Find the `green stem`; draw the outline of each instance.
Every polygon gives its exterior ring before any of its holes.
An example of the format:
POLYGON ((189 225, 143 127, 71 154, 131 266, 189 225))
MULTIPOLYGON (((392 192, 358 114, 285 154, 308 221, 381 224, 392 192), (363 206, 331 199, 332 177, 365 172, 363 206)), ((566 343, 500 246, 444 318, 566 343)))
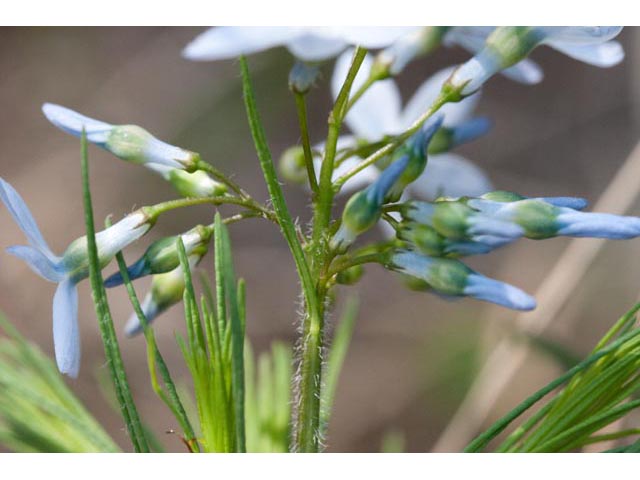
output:
POLYGON ((131 393, 119 348, 116 334, 107 299, 102 277, 96 242, 93 212, 89 183, 89 173, 86 134, 83 130, 81 141, 81 166, 85 220, 87 239, 87 248, 89 264, 89 274, 96 313, 105 351, 106 359, 115 387, 116 395, 131 439, 136 451, 145 453, 150 451, 140 418, 131 393))
POLYGON ((216 205, 221 205, 225 204, 232 205, 241 206, 253 211, 263 218, 276 222, 278 221, 274 213, 250 198, 240 198, 235 196, 225 195, 220 196, 197 198, 188 198, 172 200, 164 202, 151 206, 143 207, 149 214, 154 217, 167 212, 181 208, 193 206, 209 204, 216 205))
POLYGON ((305 93, 294 92, 300 129, 305 162, 309 184, 313 193, 317 195, 318 189, 318 184, 317 182, 311 149, 308 127, 305 97, 305 93))
POLYGON ((235 182, 219 170, 208 163, 202 160, 200 160, 197 165, 197 169, 204 171, 212 175, 216 179, 227 185, 232 190, 240 196, 244 198, 250 198, 247 192, 242 189, 240 185, 235 182))
POLYGON ((438 111, 442 106, 450 101, 449 95, 440 95, 427 111, 414 122, 406 131, 399 135, 392 141, 376 151, 364 160, 340 177, 334 182, 332 191, 339 191, 346 181, 369 166, 374 164, 391 153, 409 137, 418 131, 422 127, 423 123, 438 111))
POLYGON ((171 376, 168 368, 158 348, 153 329, 150 328, 146 317, 141 307, 136 293, 129 276, 126 263, 121 251, 116 256, 117 263, 132 306, 143 328, 143 332, 147 343, 150 373, 152 377, 152 382, 154 390, 171 411, 180 424, 184 434, 184 440, 190 450, 196 452, 200 451, 195 434, 171 376), (164 392, 156 380, 156 364, 168 393, 164 392))
POLYGON ((295 226, 287 207, 258 113, 246 59, 240 56, 240 63, 243 81, 243 94, 251 132, 278 223, 291 251, 301 282, 306 305, 307 315, 304 321, 303 358, 301 368, 300 397, 298 401, 298 416, 295 430, 296 445, 300 451, 313 452, 319 449, 318 435, 319 419, 319 375, 321 364, 319 356, 321 345, 318 341, 321 331, 323 311, 321 297, 316 291, 316 286, 297 234, 295 226))
MULTIPOLYGON (((320 174, 319 193, 315 206, 314 216, 313 235, 312 241, 322 256, 326 249, 321 246, 323 234, 329 225, 334 195, 334 190, 332 186, 332 179, 338 139, 343 119, 346 112, 350 92, 353 82, 366 55, 366 49, 359 47, 354 52, 351 65, 344 83, 342 86, 328 120, 329 126, 323 161, 320 174)), ((321 263, 316 261, 317 265, 321 263)))

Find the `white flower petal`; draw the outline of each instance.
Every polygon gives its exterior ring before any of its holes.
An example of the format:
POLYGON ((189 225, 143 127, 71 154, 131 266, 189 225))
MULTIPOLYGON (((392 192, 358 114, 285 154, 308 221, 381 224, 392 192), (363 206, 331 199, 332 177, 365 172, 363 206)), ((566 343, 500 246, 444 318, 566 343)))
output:
POLYGON ((74 378, 78 375, 80 363, 80 342, 77 312, 77 291, 76 284, 68 279, 59 284, 54 296, 53 303, 53 335, 55 354, 57 365, 60 372, 74 378))
POLYGON ((43 237, 34 218, 26 204, 22 198, 14 188, 7 182, 0 177, 0 198, 19 227, 23 232, 31 245, 37 249, 52 262, 55 262, 57 258, 51 251, 43 237))
MULTIPOLYGON (((402 101, 398 87, 392 79, 376 82, 354 105, 348 113, 345 120, 352 131, 356 136, 372 141, 378 140, 386 134, 392 134, 401 132, 400 116, 402 101)), ((342 54, 337 60, 332 78, 332 91, 334 98, 336 98, 346 78, 351 62, 353 51, 351 50, 342 54)), ((372 58, 367 55, 354 81, 351 91, 352 95, 367 79, 373 62, 372 58)))
POLYGON ((82 115, 70 109, 54 104, 46 103, 42 105, 42 110, 47 119, 54 125, 69 134, 80 137, 84 128, 88 141, 103 146, 107 140, 112 129, 113 125, 82 115))
POLYGON ((186 46, 181 55, 188 59, 201 61, 227 59, 254 53, 285 44, 298 36, 301 32, 300 27, 252 27, 224 26, 209 29, 198 36, 186 46))
POLYGON ((530 85, 532 84, 536 84, 542 81, 544 74, 542 68, 535 62, 529 59, 525 59, 510 67, 502 71, 499 73, 512 80, 521 83, 530 85))
POLYGON ((43 254, 43 252, 36 248, 29 246, 21 246, 12 246, 7 248, 8 253, 17 257, 24 261, 34 272, 43 278, 52 282, 59 282, 64 278, 64 274, 60 272, 58 266, 60 262, 55 262, 43 254))
MULTIPOLYGON (((456 67, 449 67, 437 72, 424 82, 416 91, 405 107, 402 113, 402 128, 406 129, 426 111, 433 103, 440 93, 442 86, 452 74, 456 67)), ((443 106, 439 111, 445 114, 444 126, 454 126, 458 124, 469 117, 476 106, 480 98, 480 94, 476 93, 457 103, 450 103, 443 106)))
POLYGON ((451 197, 472 196, 479 196, 493 189, 491 183, 483 170, 461 156, 450 153, 429 156, 426 169, 419 178, 408 187, 412 196, 422 200, 433 200, 441 196, 451 197))
POLYGON ((623 27, 619 26, 566 26, 562 27, 535 27, 548 37, 542 41, 547 44, 567 43, 578 45, 591 45, 606 42, 616 37, 621 32, 623 27))
POLYGON ((297 58, 304 61, 315 62, 324 60, 335 57, 350 45, 339 37, 324 36, 320 36, 314 33, 302 33, 286 43, 287 47, 292 54, 297 58))
POLYGON ((494 26, 484 26, 480 27, 464 26, 451 28, 445 35, 443 39, 443 44, 450 47, 454 45, 458 45, 472 53, 476 53, 481 50, 484 45, 487 38, 495 28, 494 26))
POLYGON ((384 48, 390 45, 403 36, 411 33, 421 27, 364 27, 366 26, 352 27, 331 27, 335 32, 348 43, 352 45, 357 45, 372 49, 384 48))
POLYGON ((550 43, 549 46, 561 52, 570 57, 583 62, 600 67, 610 67, 616 65, 622 61, 625 55, 622 45, 614 40, 596 45, 576 45, 565 43, 550 43))

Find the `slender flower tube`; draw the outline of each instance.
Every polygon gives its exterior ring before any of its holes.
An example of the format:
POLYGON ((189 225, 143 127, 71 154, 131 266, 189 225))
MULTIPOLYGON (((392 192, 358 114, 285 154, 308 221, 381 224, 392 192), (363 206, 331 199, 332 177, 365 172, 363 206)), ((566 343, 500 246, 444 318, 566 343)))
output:
MULTIPOLYGON (((148 323, 151 324, 159 315, 167 310, 172 306, 182 301, 185 287, 184 271, 181 265, 165 273, 154 274, 150 290, 142 301, 141 308, 148 323)), ((134 312, 130 317, 125 327, 125 334, 130 337, 139 334, 144 330, 136 313, 134 312)), ((191 254, 188 258, 190 267, 194 267, 201 260, 205 253, 198 252, 191 254)))
POLYGON ((163 167, 191 172, 195 170, 200 160, 199 154, 162 142, 140 127, 133 125, 113 125, 84 116, 70 109, 46 102, 42 107, 42 111, 49 121, 62 130, 77 137, 81 136, 83 128, 86 132, 87 140, 112 153, 119 158, 128 162, 144 165, 150 167, 163 167))
MULTIPOLYGON (((483 171, 465 158, 447 151, 462 143, 473 140, 486 133, 491 125, 486 119, 471 119, 471 114, 479 99, 479 95, 473 95, 458 103, 446 104, 439 111, 445 115, 442 127, 435 135, 429 149, 429 161, 421 176, 407 188, 407 195, 430 201, 441 195, 455 197, 467 195, 478 196, 492 189, 491 183, 483 171)), ((378 81, 369 88, 348 112, 345 120, 355 137, 340 137, 342 148, 355 147, 358 139, 375 142, 389 135, 396 135, 406 130, 434 103, 445 83, 453 71, 453 67, 439 71, 421 85, 403 108, 399 88, 392 79, 378 81)), ((336 97, 346 76, 350 63, 350 52, 346 52, 337 60, 332 80, 332 91, 336 97)), ((347 193, 376 178, 377 166, 370 166, 351 179, 340 191, 347 193)), ((374 63, 371 57, 367 56, 354 82, 353 88, 354 92, 363 85, 374 63)), ((357 158, 352 157, 343 162, 358 162, 357 158)))
MULTIPOLYGON (((77 283, 89 276, 89 265, 87 251, 87 237, 82 237, 72 242, 62 256, 57 256, 50 250, 25 202, 11 185, 0 178, 0 198, 3 202, 29 242, 29 246, 13 246, 6 249, 9 253, 25 261, 32 270, 46 280, 59 284, 53 299, 53 333, 56 361, 60 371, 72 377, 77 377, 80 364, 80 341, 77 314, 77 283)), ((140 209, 95 235, 99 261, 102 268, 108 264, 118 252, 144 235, 152 226, 155 220, 144 209, 140 209)))
POLYGON ((342 214, 342 223, 329 244, 332 249, 340 252, 345 250, 355 241, 356 237, 373 227, 378 221, 382 213, 382 207, 389 192, 402 175, 409 165, 410 158, 407 154, 395 161, 381 173, 375 182, 352 196, 347 203, 342 214))
POLYGON ((431 287, 438 294, 449 297, 458 297, 467 296, 504 306, 512 309, 525 311, 534 309, 536 305, 535 299, 521 290, 508 284, 491 279, 474 271, 458 260, 428 257, 408 250, 400 250, 393 253, 389 262, 387 268, 423 281, 431 287))
POLYGON ((409 160, 408 164, 402 174, 394 184, 387 194, 387 198, 392 201, 396 201, 400 198, 406 187, 416 180, 423 172, 427 164, 427 151, 431 140, 442 124, 444 116, 441 113, 430 118, 419 131, 403 144, 397 151, 394 156, 396 158, 404 156, 408 156, 409 160))
POLYGON ((536 47, 545 44, 575 59, 600 67, 612 67, 624 59, 624 53, 619 43, 610 41, 620 33, 623 27, 498 27, 490 34, 481 50, 472 58, 455 70, 445 88, 458 92, 461 98, 473 94, 492 76, 524 60, 536 47))
POLYGON ((587 237, 615 239, 628 239, 640 236, 640 218, 602 213, 583 212, 562 205, 571 204, 569 200, 553 199, 555 204, 539 199, 528 199, 509 202, 502 202, 480 198, 468 200, 468 205, 485 215, 502 222, 510 222, 523 228, 525 237, 533 239, 544 239, 558 236, 587 237))
POLYGON ((219 60, 236 58, 241 55, 248 55, 276 47, 285 46, 297 59, 308 62, 319 62, 335 57, 350 46, 360 46, 371 49, 383 48, 392 44, 400 37, 416 29, 416 27, 345 27, 340 26, 322 27, 250 27, 227 26, 208 29, 193 40, 184 50, 182 54, 187 59, 199 61, 219 60))
MULTIPOLYGON (((213 231, 213 225, 208 226, 198 225, 182 235, 167 237, 153 242, 141 258, 127 268, 131 281, 148 275, 165 273, 173 270, 179 266, 180 262, 177 241, 180 237, 184 245, 185 251, 188 256, 195 255, 201 257, 206 254, 213 231)), ((123 281, 121 274, 117 272, 105 280, 105 286, 109 288, 121 285, 123 281)))

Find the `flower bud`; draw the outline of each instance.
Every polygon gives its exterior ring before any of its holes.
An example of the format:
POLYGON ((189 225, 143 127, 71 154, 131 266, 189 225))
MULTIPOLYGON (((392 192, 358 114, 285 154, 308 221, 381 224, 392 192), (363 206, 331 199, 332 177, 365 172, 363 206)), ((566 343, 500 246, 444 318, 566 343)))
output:
POLYGON ((212 178, 205 172, 200 170, 190 173, 183 170, 156 164, 148 164, 148 168, 158 173, 166 180, 170 182, 177 192, 184 197, 191 198, 204 198, 222 195, 228 190, 226 185, 217 181, 212 178))
POLYGON ((401 196, 406 186, 416 180, 423 172, 427 164, 427 149, 431 140, 442 124, 444 116, 440 114, 430 118, 419 131, 406 141, 402 147, 395 153, 394 158, 398 158, 404 156, 408 156, 408 165, 399 178, 394 184, 387 196, 390 201, 397 201, 401 196))
POLYGON ((292 92, 300 94, 306 94, 314 85, 319 76, 320 71, 318 66, 298 61, 294 65, 290 72, 288 82, 292 92))
POLYGON ((279 162, 279 169, 282 177, 291 182, 297 184, 306 184, 307 180, 307 174, 305 157, 303 148, 300 146, 292 146, 284 151, 279 162))
POLYGON ((399 250, 393 254, 387 267, 404 274, 415 277, 427 283, 436 293, 449 297, 455 297, 468 296, 518 310, 532 310, 536 305, 535 299, 519 289, 507 284, 482 276, 458 260, 433 258, 405 250, 399 250))
POLYGON ((367 231, 377 223, 382 213, 382 207, 389 192, 393 186, 398 180, 409 164, 409 156, 405 155, 388 166, 371 185, 353 195, 347 203, 342 215, 342 223, 330 243, 330 247, 334 250, 341 252, 354 242, 357 236, 367 231))
MULTIPOLYGON (((177 268, 180 263, 177 241, 180 237, 184 245, 187 256, 193 255, 204 256, 208 249, 208 245, 213 231, 213 227, 209 226, 198 225, 182 235, 167 237, 156 241, 149 247, 141 258, 133 264, 127 268, 130 279, 133 280, 152 274, 156 274, 165 273, 177 268)), ((119 272, 105 280, 105 286, 109 288, 123 284, 123 279, 119 272)))
POLYGON ((190 171, 195 171, 200 160, 199 154, 162 142, 141 127, 133 125, 113 125, 84 116, 74 111, 58 105, 45 103, 42 108, 44 114, 54 125, 66 132, 78 137, 85 131, 87 140, 107 150, 123 160, 138 164, 151 165, 155 164, 190 171))
POLYGON ((344 285, 353 285, 357 283, 361 278, 364 273, 364 269, 362 265, 355 265, 339 272, 336 276, 336 283, 344 285))

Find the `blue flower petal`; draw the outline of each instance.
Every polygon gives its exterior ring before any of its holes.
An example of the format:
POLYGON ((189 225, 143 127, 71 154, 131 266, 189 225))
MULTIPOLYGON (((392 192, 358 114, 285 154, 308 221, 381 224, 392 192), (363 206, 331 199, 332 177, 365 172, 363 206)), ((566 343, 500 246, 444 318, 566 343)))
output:
POLYGON ((15 221, 26 236, 30 244, 37 249, 50 260, 54 262, 57 257, 51 251, 43 237, 30 211, 22 198, 14 188, 7 182, 0 177, 0 198, 7 208, 15 221))
POLYGON ((76 285, 70 278, 60 283, 55 293, 53 301, 53 334, 56 362, 60 372, 74 378, 78 375, 80 363, 80 342, 77 309, 78 305, 76 285))
MULTIPOLYGON (((137 261, 133 264, 128 267, 127 270, 131 281, 142 277, 151 273, 148 269, 148 265, 144 256, 137 261)), ((105 280, 104 283, 105 287, 110 288, 118 286, 123 284, 124 282, 120 272, 116 272, 105 280)))
POLYGON ((575 210, 582 210, 588 206, 588 202, 586 199, 577 197, 539 197, 534 200, 540 200, 557 207, 565 208, 569 208, 575 210))
POLYGON ((463 122, 453 128, 452 142, 452 146, 456 146, 470 142, 486 134, 493 126, 493 122, 487 117, 478 117, 463 122))
POLYGON ((573 211, 569 209, 563 209, 561 214, 557 218, 557 222, 559 226, 558 234, 577 237, 589 237, 615 239, 628 239, 640 236, 640 218, 636 217, 630 217, 601 213, 588 213, 573 211))
POLYGON ((472 273, 467 278, 467 285, 464 290, 464 294, 480 300, 483 300, 513 309, 526 311, 533 310, 536 306, 536 300, 531 296, 514 286, 485 277, 476 273, 472 273))
POLYGON ((30 246, 13 246, 7 248, 7 252, 22 260, 37 274, 43 278, 52 282, 58 283, 65 277, 64 272, 61 272, 59 268, 60 263, 55 263, 53 262, 39 250, 30 246))
POLYGON ((507 221, 500 220, 489 216, 481 215, 472 215, 467 219, 469 226, 467 234, 471 236, 482 235, 487 235, 512 239, 519 238, 524 235, 525 231, 520 225, 507 221))
POLYGON ((80 138, 83 129, 85 130, 88 141, 100 146, 104 146, 113 127, 113 125, 82 115, 77 112, 59 105, 48 103, 42 105, 42 110, 47 119, 54 125, 65 132, 80 138))
MULTIPOLYGON (((161 309, 158 304, 154 301, 152 293, 150 291, 144 299, 141 305, 141 308, 149 325, 152 323, 158 315, 168 308, 168 306, 161 309)), ((129 338, 143 332, 143 328, 135 311, 130 317, 125 327, 125 333, 129 338)))

